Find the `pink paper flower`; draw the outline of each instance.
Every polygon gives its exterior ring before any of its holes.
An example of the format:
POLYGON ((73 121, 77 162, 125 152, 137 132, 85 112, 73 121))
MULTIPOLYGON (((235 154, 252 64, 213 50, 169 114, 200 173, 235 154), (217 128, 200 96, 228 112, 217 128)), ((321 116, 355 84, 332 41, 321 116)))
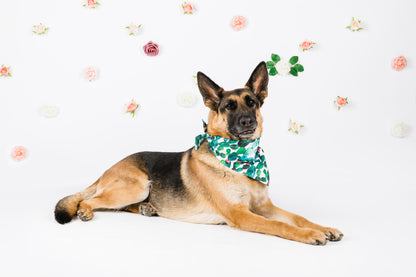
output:
POLYGON ((188 2, 184 2, 182 5, 182 7, 185 15, 186 14, 193 14, 194 8, 193 4, 192 4, 188 2))
POLYGON ((98 70, 94 67, 90 66, 91 67, 87 67, 84 71, 84 76, 88 81, 92 81, 97 79, 98 74, 98 70))
POLYGON ((393 60, 392 65, 393 69, 397 71, 401 71, 403 69, 407 66, 407 61, 405 57, 404 56, 401 56, 397 57, 393 60))
POLYGON ((338 99, 334 100, 335 105, 339 108, 337 109, 340 110, 340 108, 346 106, 348 103, 348 101, 347 97, 343 98, 344 97, 337 96, 337 98, 338 99))
POLYGON ((244 28, 246 24, 246 18, 242 16, 234 16, 231 23, 231 27, 236 31, 238 31, 244 28))
POLYGON ((306 40, 300 44, 300 46, 302 49, 302 51, 305 51, 310 49, 314 47, 312 46, 316 43, 308 40, 306 40))
POLYGON ((7 67, 3 65, 0 68, 0 76, 9 77, 11 77, 12 76, 10 72, 10 68, 12 67, 8 66, 10 67, 7 67))
POLYGON ((27 155, 27 151, 25 147, 21 146, 16 146, 12 151, 11 155, 14 160, 17 161, 21 161, 25 159, 27 155))
POLYGON ((135 111, 138 109, 139 105, 132 99, 127 105, 126 109, 126 113, 131 113, 134 118, 135 115, 135 111))
POLYGON ((145 45, 143 47, 144 53, 149 56, 157 56, 159 52, 159 45, 150 41, 145 45))
POLYGON ((86 4, 82 5, 85 7, 92 8, 94 9, 96 6, 101 5, 95 0, 86 0, 86 4))

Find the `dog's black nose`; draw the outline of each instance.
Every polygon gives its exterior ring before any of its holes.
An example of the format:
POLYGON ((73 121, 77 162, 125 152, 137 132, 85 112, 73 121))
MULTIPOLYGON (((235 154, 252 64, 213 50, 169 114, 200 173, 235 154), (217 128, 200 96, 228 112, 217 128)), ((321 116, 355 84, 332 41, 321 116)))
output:
POLYGON ((254 119, 252 117, 248 116, 242 116, 241 118, 240 116, 239 122, 240 126, 245 127, 251 127, 254 123, 254 119))

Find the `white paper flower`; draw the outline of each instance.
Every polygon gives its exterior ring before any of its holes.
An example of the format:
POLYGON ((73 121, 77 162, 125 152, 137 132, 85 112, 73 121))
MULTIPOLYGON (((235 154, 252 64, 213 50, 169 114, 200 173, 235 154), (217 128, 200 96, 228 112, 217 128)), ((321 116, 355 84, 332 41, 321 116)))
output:
POLYGON ((407 127, 404 123, 399 123, 397 124, 396 124, 392 127, 391 132, 392 136, 400 138, 406 137, 407 127))
POLYGON ((288 131, 290 131, 296 134, 299 134, 300 130, 305 126, 295 121, 290 120, 289 123, 289 127, 288 131))
POLYGON ((39 111, 40 115, 46 118, 51 118, 56 117, 59 113, 59 107, 58 107, 54 105, 45 105, 39 109, 41 110, 39 111))
POLYGON ((353 17, 352 16, 352 20, 349 26, 346 27, 346 28, 351 30, 352 32, 359 31, 363 29, 361 21, 362 20, 356 19, 353 17))
POLYGON ((139 33, 141 25, 136 25, 132 23, 130 25, 126 27, 129 31, 129 35, 137 35, 139 33))
POLYGON ((179 105, 183 107, 189 107, 187 108, 194 106, 197 100, 196 96, 192 93, 188 92, 185 92, 178 94, 177 99, 179 105))
POLYGON ((38 35, 45 34, 45 33, 49 28, 45 26, 41 23, 39 25, 35 25, 33 26, 34 28, 33 33, 37 34, 38 35))
POLYGON ((287 61, 279 60, 281 61, 277 62, 275 66, 278 73, 278 74, 282 75, 286 75, 290 72, 292 65, 287 61))

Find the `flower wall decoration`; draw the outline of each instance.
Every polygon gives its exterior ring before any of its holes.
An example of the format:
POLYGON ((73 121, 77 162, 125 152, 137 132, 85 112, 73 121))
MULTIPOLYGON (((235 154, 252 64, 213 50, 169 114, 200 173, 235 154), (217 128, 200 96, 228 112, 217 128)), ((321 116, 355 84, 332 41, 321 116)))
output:
POLYGON ((11 66, 8 67, 4 65, 3 64, 0 68, 0 76, 6 77, 10 77, 12 76, 10 72, 10 70, 11 66))
POLYGON ((140 107, 139 106, 134 100, 133 98, 126 106, 127 106, 126 109, 126 113, 131 113, 133 118, 135 115, 136 110, 140 107))
POLYGON ((149 56, 157 56, 159 52, 159 45, 151 41, 150 41, 145 45, 143 47, 144 53, 149 56))
POLYGON ((290 131, 296 134, 299 134, 300 130, 305 126, 303 125, 302 125, 295 121, 290 120, 289 123, 289 127, 288 131, 290 131))
POLYGON ((298 72, 302 72, 304 71, 304 67, 300 64, 298 64, 298 56, 292 56, 289 60, 289 62, 285 61, 282 61, 278 55, 276 54, 271 54, 271 61, 266 61, 266 65, 269 70, 269 74, 270 76, 274 76, 278 74, 281 75, 288 75, 289 73, 294 76, 298 76, 298 72))
POLYGON ((397 123, 392 127, 391 132, 392 136, 399 138, 404 138, 406 135, 408 127, 403 123, 397 123))
POLYGON ((196 98, 195 94, 188 92, 183 92, 179 94, 178 93, 177 100, 178 104, 183 107, 189 108, 193 106, 194 106, 197 101, 197 96, 196 98))
POLYGON ((129 30, 129 34, 130 36, 135 35, 137 35, 139 32, 142 25, 140 24, 141 25, 136 25, 132 23, 130 25, 125 27, 125 28, 129 30))
POLYGON ((407 66, 407 61, 405 57, 404 56, 400 56, 393 59, 392 66, 392 68, 397 71, 401 71, 403 69, 407 66))
POLYGON ((346 106, 348 103, 348 97, 342 98, 344 97, 337 96, 337 98, 338 99, 334 100, 335 105, 337 106, 338 110, 340 110, 342 106, 343 107, 346 106))
POLYGON ((88 81, 92 81, 97 79, 98 77, 98 69, 92 66, 88 66, 84 71, 84 76, 88 81))
POLYGON ((58 107, 54 105, 45 105, 41 107, 39 111, 40 115, 46 118, 52 118, 56 117, 59 113, 60 112, 59 107, 58 107))
POLYGON ((313 48, 313 44, 314 45, 317 43, 307 40, 304 41, 299 45, 302 50, 302 51, 306 51, 311 49, 313 48))
MULTIPOLYGON (((266 63, 270 76, 281 75, 287 75, 298 76, 300 72, 304 71, 303 65, 299 64, 299 56, 293 56, 289 59, 282 59, 278 54, 271 54, 271 59, 266 63)), ((254 21, 256 18, 250 14, 246 14, 247 18, 241 15, 237 15, 233 17, 229 15, 226 19, 226 33, 232 32, 228 26, 230 25, 234 31, 239 31, 243 29, 247 26, 247 19, 254 21)), ((198 93, 190 92, 181 92, 177 94, 177 104, 182 107, 188 108, 194 106, 199 100, 198 93)), ((90 82, 102 77, 98 68, 90 66, 84 69, 79 67, 79 76, 85 82, 84 78, 90 82)), ((58 116, 62 112, 58 106, 52 105, 42 105, 36 112, 41 116, 45 118, 53 118, 58 116)), ((407 67, 407 59, 403 56, 389 56, 386 66, 391 66, 394 71, 401 71, 407 67)), ((140 52, 142 47, 145 54, 149 56, 157 56, 159 53, 159 45, 151 41, 148 42, 142 41, 135 50, 140 52)), ((335 99, 334 95, 327 98, 328 108, 333 109, 332 102, 338 111, 350 104, 348 97, 337 96, 335 99)), ((176 12, 183 11, 187 15, 192 15, 199 12, 192 3, 186 0, 176 3, 176 12)), ((310 40, 295 40, 289 43, 296 47, 300 47, 295 51, 309 51, 315 47, 317 43, 310 40)), ((31 24, 26 25, 27 32, 32 31, 36 35, 44 35, 51 32, 47 22, 41 22, 29 30, 31 24)), ((391 127, 391 135, 400 138, 405 137, 410 127, 402 123, 398 123, 391 127)), ((121 28, 128 30, 130 36, 137 36, 143 29, 141 24, 135 24, 136 22, 124 27, 128 21, 117 26, 122 33, 121 28)), ((346 28, 353 32, 357 32, 364 29, 373 31, 367 28, 366 22, 362 23, 360 19, 352 17, 350 24, 346 28)), ((22 146, 16 146, 13 150, 12 155, 13 159, 17 161, 25 159, 27 154, 26 148, 22 146)), ((134 118, 135 113, 140 107, 133 99, 123 108, 122 113, 131 113, 134 118)), ((101 4, 95 0, 83 0, 78 3, 78 9, 84 10, 79 6, 83 4, 84 8, 95 9, 101 4)), ((288 130, 298 135, 304 126, 295 121, 290 120, 288 130)), ((1 65, 0 70, 0 77, 12 77, 11 66, 5 65, 1 65)), ((19 81, 15 77, 4 80, 5 82, 12 81, 19 81)), ((345 21, 341 26, 340 32, 346 32, 343 28, 347 22, 345 21)), ((15 68, 17 64, 13 64, 13 77, 16 73, 15 68)), ((192 82, 197 84, 197 77, 193 76, 192 82)), ((59 25, 51 25, 53 32, 59 25)), ((350 40, 357 37, 354 35, 350 35, 350 40)), ((129 98, 118 102, 123 104, 129 98)), ((356 108, 352 102, 353 106, 347 108, 347 109, 356 108)), ((316 41, 319 43, 318 48, 320 48, 321 41, 316 41)), ((7 150, 6 155, 8 155, 11 148, 7 150)), ((57 38, 45 37, 52 40, 57 38)), ((123 14, 122 18, 129 16, 123 14)), ((90 84, 86 89, 92 88, 90 84)), ((173 16, 178 17, 178 12, 173 16)), ((351 18, 347 15, 346 20, 351 18)), ((408 59, 412 58, 409 53, 408 59)), ((40 39, 46 42, 45 38, 40 39)), ((19 76, 21 72, 16 72, 19 76)), ((358 101, 356 98, 352 101, 358 101)), ((144 68, 147 65, 143 64, 144 68)), ((34 21, 32 24, 38 22, 34 21)))
POLYGON ((233 30, 238 31, 244 28, 246 24, 246 18, 242 16, 234 16, 231 22, 231 26, 233 30))
POLYGON ((46 33, 47 30, 49 30, 49 27, 44 26, 41 22, 39 25, 34 25, 33 28, 34 28, 33 33, 38 34, 36 35, 41 35, 46 33))
POLYGON ((13 148, 11 155, 12 159, 19 162, 25 159, 27 155, 27 149, 23 146, 17 146, 13 148))
POLYGON ((181 5, 184 12, 184 14, 190 14, 192 15, 195 9, 193 5, 194 4, 192 4, 188 2, 185 2, 181 5))
POLYGON ((356 20, 353 16, 352 19, 352 20, 349 26, 345 27, 353 32, 363 30, 362 23, 361 25, 361 20, 357 19, 356 20))
POLYGON ((97 6, 101 4, 99 3, 95 0, 86 0, 86 3, 82 6, 89 8, 95 9, 96 7, 97 6))

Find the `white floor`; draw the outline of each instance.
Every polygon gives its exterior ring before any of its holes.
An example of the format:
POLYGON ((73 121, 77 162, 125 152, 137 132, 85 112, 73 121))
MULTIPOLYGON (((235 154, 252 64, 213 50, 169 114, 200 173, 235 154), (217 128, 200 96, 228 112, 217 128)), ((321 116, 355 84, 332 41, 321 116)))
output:
POLYGON ((75 220, 65 225, 56 224, 53 217, 53 209, 57 200, 68 193, 71 188, 26 191, 22 194, 16 187, 12 193, 3 186, 1 190, 1 230, 1 259, 0 276, 43 276, 167 276, 416 276, 414 267, 415 231, 415 217, 416 205, 414 200, 415 190, 414 186, 374 192, 363 192, 354 198, 355 192, 346 192, 344 196, 330 198, 328 193, 320 198, 301 196, 288 200, 289 195, 273 196, 281 207, 287 208, 321 224, 333 226, 342 230, 346 236, 339 242, 330 242, 325 246, 312 246, 286 240, 276 237, 239 231, 226 226, 197 225, 172 221, 161 218, 152 218, 121 212, 97 212, 93 221, 85 222, 75 220))

